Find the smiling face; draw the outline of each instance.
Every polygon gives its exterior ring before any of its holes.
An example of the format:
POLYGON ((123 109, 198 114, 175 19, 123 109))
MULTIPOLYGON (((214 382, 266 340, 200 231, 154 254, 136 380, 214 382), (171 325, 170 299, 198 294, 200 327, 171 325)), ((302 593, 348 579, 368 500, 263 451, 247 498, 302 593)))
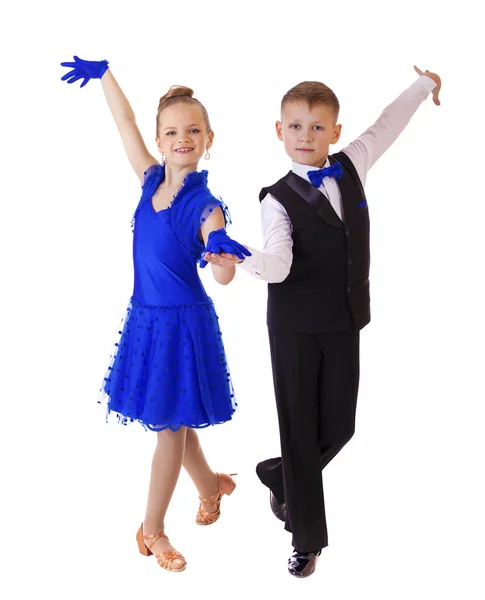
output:
POLYGON ((207 149, 211 147, 214 134, 212 131, 208 131, 201 108, 197 105, 183 102, 179 102, 168 107, 161 112, 158 123, 158 134, 156 139, 159 150, 165 157, 165 163, 181 168, 193 166, 195 171, 198 162, 207 149))
POLYGON ((319 103, 311 106, 306 101, 291 101, 284 104, 281 114, 281 121, 276 121, 276 131, 279 139, 283 141, 286 153, 296 163, 320 168, 324 166, 329 152, 329 145, 337 143, 341 132, 341 126, 336 123, 337 116, 334 108, 326 104, 319 103))

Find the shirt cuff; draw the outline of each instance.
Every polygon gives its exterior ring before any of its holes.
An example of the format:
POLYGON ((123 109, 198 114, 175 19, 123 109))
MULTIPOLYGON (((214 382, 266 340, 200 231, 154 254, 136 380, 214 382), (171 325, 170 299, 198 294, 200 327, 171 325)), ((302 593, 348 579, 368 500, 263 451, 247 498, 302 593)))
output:
POLYGON ((421 86, 425 88, 428 93, 432 92, 434 88, 435 88, 437 84, 434 80, 429 77, 425 75, 419 77, 416 81, 416 83, 421 85, 421 86))
POLYGON ((244 260, 236 265, 241 268, 247 272, 253 275, 260 270, 258 269, 259 261, 259 256, 260 252, 252 247, 246 245, 246 248, 251 252, 251 256, 246 256, 244 260))

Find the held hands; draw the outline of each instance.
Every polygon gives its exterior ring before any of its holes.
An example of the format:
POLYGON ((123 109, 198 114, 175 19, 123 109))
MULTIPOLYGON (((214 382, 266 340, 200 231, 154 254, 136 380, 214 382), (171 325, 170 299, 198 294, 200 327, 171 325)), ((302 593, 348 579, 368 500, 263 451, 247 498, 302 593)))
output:
POLYGON ((108 68, 108 60, 96 61, 89 61, 81 59, 74 55, 74 62, 67 62, 59 63, 63 66, 72 68, 72 70, 64 75, 61 79, 63 81, 68 80, 67 83, 71 84, 80 79, 84 79, 83 83, 80 86, 81 88, 85 86, 90 79, 97 78, 101 79, 108 68))
POLYGON ((414 66, 414 70, 421 76, 426 76, 432 79, 438 85, 434 88, 432 92, 433 96, 433 102, 438 106, 440 105, 440 101, 438 97, 441 87, 441 80, 438 75, 427 70, 424 72, 420 70, 417 66, 414 66))
POLYGON ((225 229, 221 228, 210 232, 207 243, 206 249, 206 253, 200 263, 200 267, 203 268, 209 263, 222 267, 227 267, 232 266, 244 260, 245 256, 252 256, 248 249, 236 241, 231 239, 227 234, 225 229))

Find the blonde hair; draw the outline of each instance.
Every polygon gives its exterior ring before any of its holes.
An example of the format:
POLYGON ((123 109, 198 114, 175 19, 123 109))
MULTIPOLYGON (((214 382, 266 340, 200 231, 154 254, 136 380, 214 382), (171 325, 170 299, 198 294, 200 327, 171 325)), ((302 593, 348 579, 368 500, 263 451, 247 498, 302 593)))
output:
POLYGON ((313 81, 306 81, 298 84, 289 90, 283 97, 281 104, 281 110, 283 110, 284 106, 291 102, 306 102, 311 109, 314 105, 322 104, 329 106, 333 111, 337 120, 340 108, 338 99, 334 92, 327 86, 321 82, 313 81))
POLYGON ((210 132, 211 128, 207 111, 201 102, 195 98, 193 98, 193 90, 185 86, 173 85, 165 95, 161 97, 159 102, 156 120, 156 134, 158 135, 160 116, 163 111, 169 107, 177 103, 182 103, 196 105, 200 107, 207 130, 210 132))

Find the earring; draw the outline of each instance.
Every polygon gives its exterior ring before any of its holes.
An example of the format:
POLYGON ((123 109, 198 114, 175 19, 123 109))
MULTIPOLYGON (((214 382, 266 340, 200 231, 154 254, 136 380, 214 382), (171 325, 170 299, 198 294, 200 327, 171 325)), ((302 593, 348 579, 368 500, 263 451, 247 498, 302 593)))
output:
POLYGON ((165 163, 165 156, 162 152, 161 157, 161 165, 164 165, 165 163))
POLYGON ((208 149, 206 149, 206 153, 204 157, 205 160, 209 160, 210 158, 210 154, 208 149))

